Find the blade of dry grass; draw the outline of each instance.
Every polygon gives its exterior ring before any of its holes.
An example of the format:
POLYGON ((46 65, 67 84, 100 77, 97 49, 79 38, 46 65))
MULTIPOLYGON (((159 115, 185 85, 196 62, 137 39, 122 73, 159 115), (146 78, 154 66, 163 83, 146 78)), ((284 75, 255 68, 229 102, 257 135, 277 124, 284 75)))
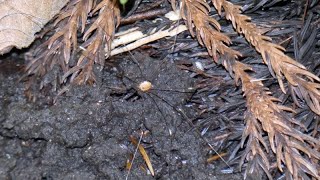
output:
POLYGON ((206 162, 209 163, 213 162, 214 161, 218 160, 222 157, 226 156, 228 154, 225 152, 221 153, 218 154, 220 155, 214 155, 208 158, 207 158, 206 162))
POLYGON ((133 136, 130 136, 130 139, 133 144, 138 147, 139 151, 141 154, 144 160, 145 161, 148 168, 152 176, 154 176, 155 175, 153 167, 149 157, 143 146, 140 144, 138 142, 133 136))

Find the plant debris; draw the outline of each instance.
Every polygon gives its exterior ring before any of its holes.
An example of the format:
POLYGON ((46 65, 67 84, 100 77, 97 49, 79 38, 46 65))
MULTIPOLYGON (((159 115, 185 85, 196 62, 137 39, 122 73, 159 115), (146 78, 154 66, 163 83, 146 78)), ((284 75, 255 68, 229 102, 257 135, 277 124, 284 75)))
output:
POLYGON ((133 145, 138 146, 136 147, 140 150, 139 151, 141 154, 145 162, 146 163, 149 170, 152 176, 156 175, 155 174, 153 169, 152 164, 148 155, 146 151, 143 146, 139 143, 138 142, 133 136, 130 136, 130 139, 133 144, 133 145))

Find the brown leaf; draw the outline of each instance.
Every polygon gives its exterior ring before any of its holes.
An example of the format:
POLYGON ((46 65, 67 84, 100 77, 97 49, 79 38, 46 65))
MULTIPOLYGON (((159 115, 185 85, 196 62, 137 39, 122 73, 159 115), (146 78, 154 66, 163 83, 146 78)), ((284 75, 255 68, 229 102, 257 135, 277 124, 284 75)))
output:
POLYGON ((48 21, 52 19, 69 0, 23 0, 25 1, 17 0, 5 0, 0 3, 0 54, 4 54, 12 49, 12 47, 16 47, 19 49, 29 46, 35 38, 35 33, 39 32, 48 21))

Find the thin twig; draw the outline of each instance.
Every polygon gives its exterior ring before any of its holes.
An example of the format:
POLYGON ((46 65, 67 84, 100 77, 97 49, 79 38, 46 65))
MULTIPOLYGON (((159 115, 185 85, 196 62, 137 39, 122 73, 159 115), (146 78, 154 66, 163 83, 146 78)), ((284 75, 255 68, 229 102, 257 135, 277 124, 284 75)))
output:
POLYGON ((140 143, 141 143, 143 135, 143 132, 141 131, 138 143, 134 152, 134 153, 131 163, 130 162, 131 166, 129 168, 128 172, 125 179, 128 180, 129 174, 130 176, 131 169, 133 165, 134 160, 138 151, 140 143))

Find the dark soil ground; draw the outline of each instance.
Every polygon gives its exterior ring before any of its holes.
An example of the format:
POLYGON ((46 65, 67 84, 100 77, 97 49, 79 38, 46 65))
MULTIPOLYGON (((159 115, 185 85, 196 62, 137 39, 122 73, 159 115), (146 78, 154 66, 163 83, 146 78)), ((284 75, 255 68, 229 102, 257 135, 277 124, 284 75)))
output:
POLYGON ((97 71, 99 79, 94 86, 77 86, 58 98, 53 106, 51 97, 40 98, 34 103, 28 102, 24 95, 24 84, 18 81, 21 75, 18 57, 12 56, 2 60, 0 66, 0 179, 13 179, 17 180, 34 179, 125 179, 127 175, 129 179, 243 179, 241 173, 236 173, 220 160, 207 163, 206 160, 212 153, 207 143, 200 136, 190 122, 196 115, 198 110, 191 102, 196 93, 195 89, 196 85, 195 78, 190 78, 192 74, 177 68, 176 63, 166 58, 150 58, 146 54, 134 53, 134 61, 131 55, 126 55, 127 59, 119 60, 101 71, 97 71), (145 148, 151 160, 156 176, 151 176, 140 153, 136 154, 130 174, 126 168, 126 162, 131 160, 136 148, 130 141, 130 136, 134 136, 139 141, 141 131, 146 133, 142 137, 141 143, 145 148), (152 82, 154 91, 142 92, 137 88, 138 84, 145 80, 152 82))
MULTIPOLYGON (((69 86, 67 91, 58 96, 56 91, 52 91, 52 80, 56 71, 52 71, 44 77, 44 88, 35 94, 36 102, 29 102, 25 95, 25 82, 18 80, 23 76, 24 52, 14 52, 0 57, 0 180, 5 179, 21 180, 30 179, 40 180, 73 179, 168 179, 187 180, 191 179, 208 180, 243 179, 245 174, 248 179, 257 180, 266 177, 261 169, 250 169, 256 165, 245 162, 240 173, 239 162, 244 150, 239 144, 244 127, 245 102, 241 88, 236 86, 234 81, 223 67, 215 63, 204 48, 186 31, 175 37, 162 39, 139 48, 131 52, 109 58, 104 68, 96 67, 95 72, 97 82, 92 86, 69 86), (155 172, 154 178, 150 173, 143 158, 130 138, 135 138, 145 148, 155 172), (153 86, 151 91, 143 92, 137 88, 142 81, 150 81, 153 86), (224 159, 208 160, 212 157, 217 157, 217 151, 224 159), (133 164, 131 170, 127 168, 133 158, 133 164), (244 173, 247 168, 253 174, 244 173)), ((249 0, 243 1, 233 0, 236 4, 241 5, 252 18, 253 22, 257 23, 276 44, 282 44, 287 50, 287 54, 304 64, 315 74, 319 75, 319 51, 320 43, 319 18, 319 6, 312 1, 308 16, 304 16, 303 6, 307 1, 255 1, 249 0)), ((238 60, 250 64, 255 72, 250 74, 258 79, 262 78, 265 86, 269 87, 274 97, 279 98, 284 105, 293 103, 289 96, 282 93, 276 80, 262 61, 261 57, 245 39, 235 32, 231 24, 216 14, 213 9, 212 15, 222 24, 222 31, 232 39, 232 48, 241 52, 243 56, 238 60)), ((160 28, 173 26, 160 16, 164 24, 154 23, 150 20, 145 20, 119 27, 119 31, 133 27, 140 27, 147 31, 154 27, 160 28)), ((309 124, 316 116, 306 107, 295 116, 309 124)), ((270 171, 274 179, 286 177, 274 167, 270 171)), ((163 8, 171 9, 171 5, 167 3, 163 8)), ((38 80, 34 83, 39 86, 38 80)), ((38 41, 34 45, 42 43, 38 41)))

